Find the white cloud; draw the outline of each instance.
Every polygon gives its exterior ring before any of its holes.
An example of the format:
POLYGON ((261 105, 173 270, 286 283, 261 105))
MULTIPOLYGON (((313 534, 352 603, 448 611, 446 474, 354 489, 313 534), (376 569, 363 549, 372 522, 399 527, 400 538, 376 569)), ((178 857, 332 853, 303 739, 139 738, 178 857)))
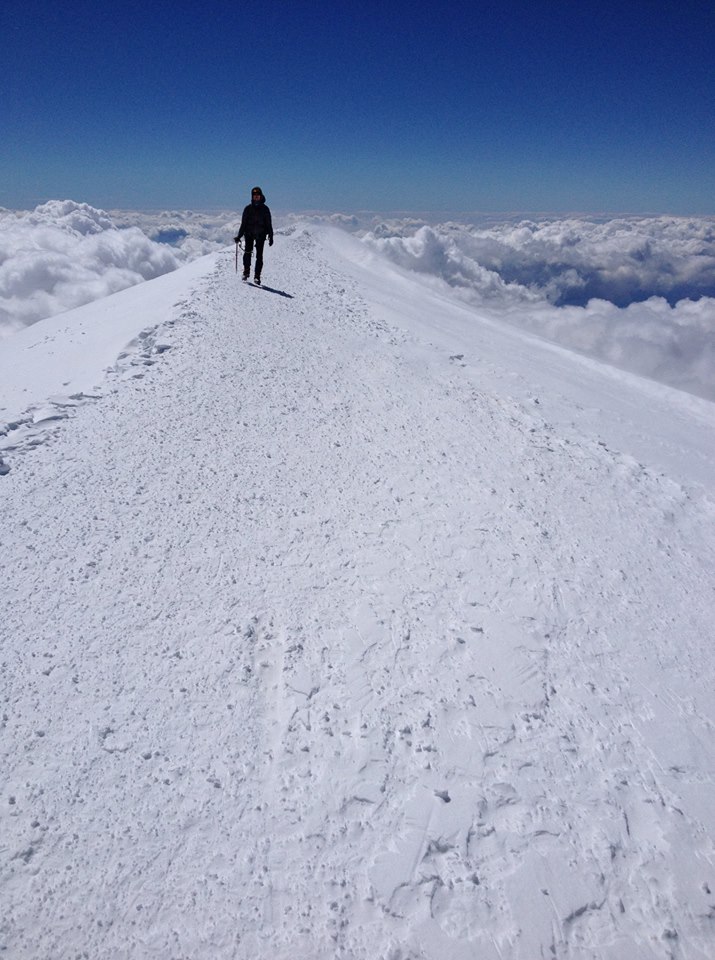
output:
POLYGON ((110 211, 114 223, 119 227, 137 226, 152 240, 165 244, 171 244, 177 257, 184 261, 188 261, 226 246, 237 232, 241 221, 241 211, 227 210, 212 212, 185 210, 171 210, 167 211, 110 211))
POLYGON ((182 263, 195 258, 227 242, 225 227, 221 244, 185 236, 183 246, 175 248, 151 239, 137 223, 124 225, 107 213, 82 203, 67 200, 48 202, 29 212, 17 213, 0 209, 0 337, 40 320, 174 270, 182 263))
POLYGON ((326 224, 340 228, 348 232, 357 232, 363 228, 363 223, 357 216, 349 214, 337 213, 318 213, 304 212, 306 213, 288 214, 285 219, 290 229, 307 223, 326 224))
POLYGON ((556 307, 545 305, 509 316, 510 321, 562 345, 623 368, 715 401, 715 299, 681 300, 672 307, 663 297, 652 297, 621 309, 608 301, 593 299, 584 307, 556 307))
POLYGON ((715 221, 711 218, 621 218, 605 221, 575 219, 509 222, 483 228, 454 223, 431 226, 413 220, 380 222, 364 233, 365 242, 405 268, 437 276, 447 283, 459 297, 496 317, 612 364, 711 399, 715 399, 715 221))

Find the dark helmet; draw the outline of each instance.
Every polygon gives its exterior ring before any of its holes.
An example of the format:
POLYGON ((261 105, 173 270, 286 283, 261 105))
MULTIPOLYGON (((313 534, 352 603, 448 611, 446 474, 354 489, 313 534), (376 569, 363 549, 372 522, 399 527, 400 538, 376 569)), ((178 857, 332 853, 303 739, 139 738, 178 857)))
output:
POLYGON ((254 186, 251 191, 252 197, 252 201, 257 193, 260 200, 265 202, 265 197, 263 194, 262 189, 258 186, 254 186))

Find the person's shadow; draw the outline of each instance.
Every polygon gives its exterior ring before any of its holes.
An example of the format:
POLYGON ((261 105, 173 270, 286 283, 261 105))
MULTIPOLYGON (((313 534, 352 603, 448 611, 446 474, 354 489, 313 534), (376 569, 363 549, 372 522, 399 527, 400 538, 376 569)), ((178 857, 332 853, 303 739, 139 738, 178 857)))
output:
POLYGON ((269 287, 265 285, 261 285, 259 288, 253 285, 255 289, 259 289, 281 296, 286 298, 293 299, 293 295, 290 294, 284 291, 269 287))

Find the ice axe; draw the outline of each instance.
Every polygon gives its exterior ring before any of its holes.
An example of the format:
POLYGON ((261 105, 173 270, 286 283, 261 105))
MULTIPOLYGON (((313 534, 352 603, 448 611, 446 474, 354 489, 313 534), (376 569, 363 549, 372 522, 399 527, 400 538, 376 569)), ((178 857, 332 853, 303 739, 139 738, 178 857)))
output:
POLYGON ((238 268, 238 255, 239 247, 243 249, 241 242, 238 237, 235 237, 236 250, 235 257, 235 270, 237 274, 238 268))

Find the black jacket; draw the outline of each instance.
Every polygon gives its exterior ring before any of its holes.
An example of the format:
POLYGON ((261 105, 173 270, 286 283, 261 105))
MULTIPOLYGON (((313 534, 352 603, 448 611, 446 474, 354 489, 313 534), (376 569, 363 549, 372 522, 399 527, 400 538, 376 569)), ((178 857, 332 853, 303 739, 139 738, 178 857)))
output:
POLYGON ((263 197, 260 201, 248 204, 244 209, 238 235, 239 240, 245 235, 255 238, 273 238, 273 231, 271 213, 263 197))

